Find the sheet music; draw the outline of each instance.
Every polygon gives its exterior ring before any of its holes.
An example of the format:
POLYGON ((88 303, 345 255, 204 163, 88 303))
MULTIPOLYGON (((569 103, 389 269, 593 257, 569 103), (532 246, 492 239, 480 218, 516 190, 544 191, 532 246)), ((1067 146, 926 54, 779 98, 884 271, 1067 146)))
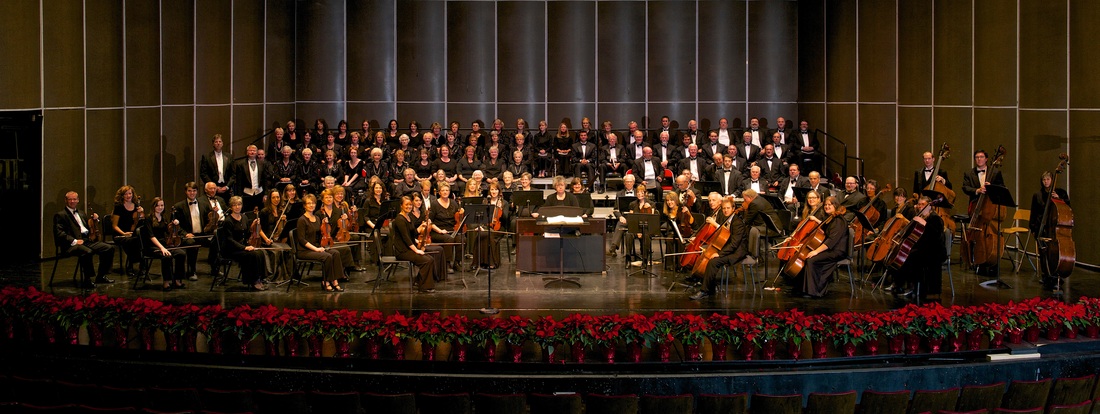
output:
POLYGON ((546 217, 547 224, 583 224, 584 222, 583 218, 579 217, 553 216, 551 217, 546 217))

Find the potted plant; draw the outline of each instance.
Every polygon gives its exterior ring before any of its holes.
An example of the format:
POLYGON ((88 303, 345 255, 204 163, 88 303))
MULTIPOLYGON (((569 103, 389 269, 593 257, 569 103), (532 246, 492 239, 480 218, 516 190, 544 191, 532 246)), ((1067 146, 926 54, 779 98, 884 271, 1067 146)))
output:
POLYGON ((547 362, 554 364, 557 360, 555 348, 563 339, 562 332, 564 324, 550 316, 543 316, 532 321, 528 328, 529 332, 528 337, 540 347, 546 353, 547 362))
POLYGON ((678 318, 677 328, 674 332, 676 338, 680 341, 684 348, 685 358, 691 361, 702 361, 701 344, 706 337, 709 330, 709 326, 706 319, 700 315, 690 314, 680 314, 678 318))

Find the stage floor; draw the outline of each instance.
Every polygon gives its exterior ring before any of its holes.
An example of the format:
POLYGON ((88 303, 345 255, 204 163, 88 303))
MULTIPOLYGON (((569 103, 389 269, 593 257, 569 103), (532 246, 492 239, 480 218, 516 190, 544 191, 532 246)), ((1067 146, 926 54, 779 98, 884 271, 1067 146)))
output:
MULTIPOLYGON (((111 296, 146 297, 171 303, 218 304, 229 307, 243 304, 318 309, 379 309, 385 312, 419 313, 425 311, 438 311, 448 314, 478 315, 480 309, 488 305, 500 309, 503 314, 562 316, 577 312, 600 314, 650 313, 664 310, 695 313, 730 312, 797 308, 809 313, 829 313, 841 311, 885 310, 901 307, 910 302, 857 282, 854 296, 844 271, 832 284, 825 299, 807 299, 790 295, 789 287, 781 283, 779 291, 763 290, 765 275, 770 287, 779 263, 773 258, 769 261, 767 274, 759 264, 756 271, 758 283, 755 287, 745 285, 740 270, 730 280, 729 291, 698 301, 687 298, 693 290, 671 285, 685 277, 656 264, 651 267, 657 277, 627 276, 638 267, 629 267, 622 258, 607 257, 607 274, 575 274, 581 284, 579 288, 559 283, 545 288, 542 275, 524 274, 517 276, 514 265, 504 255, 502 268, 492 271, 492 299, 488 301, 489 276, 484 272, 457 272, 436 286, 436 292, 429 294, 411 293, 407 268, 398 269, 394 275, 395 282, 383 282, 375 293, 371 292, 378 269, 369 265, 366 272, 353 273, 344 293, 327 293, 320 288, 320 271, 305 277, 308 287, 293 287, 288 294, 285 287, 253 293, 234 280, 211 291, 204 251, 200 257, 198 282, 189 282, 186 289, 161 292, 159 276, 143 288, 131 289, 131 279, 116 273, 111 276, 117 283, 97 287, 96 291, 111 296)), ((951 266, 955 293, 952 297, 948 272, 943 272, 943 295, 937 300, 946 305, 967 305, 1051 296, 1051 291, 1043 289, 1031 267, 1025 262, 1019 274, 1014 274, 1007 259, 1001 262, 1001 279, 1011 285, 1011 289, 982 288, 979 283, 990 279, 965 270, 957 264, 951 266)), ((5 284, 34 285, 60 295, 81 294, 71 279, 76 261, 72 259, 61 260, 53 288, 46 287, 54 261, 50 260, 28 265, 9 265, 0 270, 0 277, 5 284)), ((1066 300, 1100 295, 1100 280, 1095 272, 1077 268, 1064 287, 1066 300)), ((957 245, 951 259, 958 260, 957 245)), ((159 272, 159 264, 154 264, 153 272, 159 272)))

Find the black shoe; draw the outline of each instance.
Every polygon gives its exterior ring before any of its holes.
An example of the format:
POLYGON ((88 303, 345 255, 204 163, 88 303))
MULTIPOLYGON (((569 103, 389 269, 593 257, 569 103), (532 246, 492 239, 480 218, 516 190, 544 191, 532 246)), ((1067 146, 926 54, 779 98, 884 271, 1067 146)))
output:
POLYGON ((712 293, 710 293, 706 291, 701 290, 690 296, 689 295, 689 299, 694 300, 699 300, 712 296, 712 293))
POLYGON ((166 285, 162 286, 162 291, 167 292, 171 291, 173 288, 173 286, 171 285, 166 285))
POLYGON ((99 276, 95 281, 95 283, 100 284, 111 284, 115 282, 114 280, 109 278, 105 276, 99 276))
POLYGON ((90 281, 85 281, 81 283, 80 283, 79 287, 83 289, 94 289, 96 288, 96 284, 90 281))

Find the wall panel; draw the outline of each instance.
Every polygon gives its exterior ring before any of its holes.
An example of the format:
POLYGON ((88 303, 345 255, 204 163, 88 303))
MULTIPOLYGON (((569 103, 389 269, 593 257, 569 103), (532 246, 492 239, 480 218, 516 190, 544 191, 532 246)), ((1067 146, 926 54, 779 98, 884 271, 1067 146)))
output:
POLYGON ((545 4, 541 2, 530 2, 516 1, 498 3, 496 21, 508 23, 496 26, 497 48, 496 61, 498 65, 498 91, 497 100, 501 102, 535 102, 544 101, 546 96, 546 70, 544 46, 546 41, 547 29, 545 14, 545 4))
POLYGON ((86 106, 91 107, 118 107, 123 105, 123 46, 122 28, 123 12, 121 0, 87 0, 85 4, 86 46, 86 72, 87 87, 86 106))
POLYGON ((83 136, 85 111, 81 109, 66 109, 43 111, 42 133, 43 139, 66 143, 59 145, 43 148, 48 158, 42 172, 42 235, 41 251, 43 257, 52 256, 54 249, 53 233, 51 215, 64 207, 64 194, 68 191, 79 191, 82 204, 88 199, 84 186, 86 166, 85 161, 85 149, 83 145, 83 136))
POLYGON ((116 190, 125 182, 124 169, 127 160, 124 145, 125 127, 123 121, 123 110, 118 109, 88 111, 86 120, 87 126, 86 154, 87 166, 86 179, 88 195, 84 195, 84 202, 96 207, 97 213, 109 212, 113 203, 112 198, 116 190))
POLYGON ((221 104, 230 102, 232 52, 232 2, 217 0, 195 0, 196 23, 195 36, 196 50, 195 61, 195 95, 197 104, 221 104))
POLYGON ((825 43, 826 53, 825 59, 826 71, 826 99, 831 102, 852 102, 856 100, 857 84, 856 80, 857 60, 856 52, 857 38, 857 0, 835 0, 826 3, 826 39, 825 43))
MULTIPOLYGON (((409 123, 415 120, 420 123, 422 131, 430 131, 430 125, 434 122, 439 122, 443 130, 446 130, 445 111, 446 105, 442 103, 399 103, 397 106, 397 119, 401 121, 402 130, 406 130, 409 123)), ((510 125, 507 120, 505 125, 510 125)), ((359 119, 359 125, 363 119, 359 119)))
MULTIPOLYGON (((748 1, 747 54, 749 58, 747 67, 748 101, 772 101, 793 102, 797 100, 797 77, 798 73, 797 58, 790 46, 796 44, 798 27, 794 23, 797 16, 798 1, 782 1, 760 2, 748 1)), ((733 37, 722 40, 729 43, 737 43, 738 37, 733 37)), ((701 77, 699 90, 708 90, 701 77)), ((700 43, 704 36, 700 35, 700 43)), ((734 6, 740 4, 735 1, 734 6)))
POLYGON ((1070 108, 1100 108, 1100 79, 1095 75, 1096 62, 1100 60, 1100 56, 1094 46, 1100 42, 1100 30, 1096 30, 1095 22, 1100 21, 1100 3, 1092 1, 1070 0, 1070 37, 1069 66, 1070 108))
POLYGON ((1033 81, 1020 81, 1019 106, 1023 108, 1065 108, 1067 89, 1067 33, 1065 25, 1067 21, 1067 12, 1066 1, 1026 1, 1020 3, 1019 21, 1020 26, 1019 41, 1019 56, 1027 58, 1019 67, 1020 79, 1033 81))
MULTIPOLYGON (((60 24, 51 24, 51 29, 43 31, 43 50, 49 50, 49 64, 43 67, 44 105, 48 107, 75 107, 84 105, 84 49, 83 0, 64 0, 60 1, 42 3, 44 20, 60 24)), ((20 59, 21 64, 9 60, 4 66, 15 68, 25 65, 38 63, 36 59, 20 59)), ((0 90, 16 91, 17 87, 4 85, 4 81, 0 80, 0 90)), ((20 76, 9 76, 4 73, 7 69, 0 69, 0 79, 6 78, 16 79, 20 76)), ((0 39, 7 37, 0 34, 0 39)), ((15 106, 2 105, 9 108, 15 106)))
MULTIPOLYGON (((601 122, 607 120, 611 121, 615 131, 626 131, 628 128, 628 123, 632 121, 638 122, 640 126, 647 107, 644 103, 628 103, 622 104, 616 103, 612 104, 608 103, 597 104, 596 110, 600 115, 600 119, 594 122, 597 128, 601 122)), ((620 138, 619 143, 625 143, 622 136, 620 138)))
MULTIPOLYGON (((262 105, 234 105, 232 109, 232 130, 234 154, 238 157, 244 156, 246 152, 245 149, 249 144, 262 144, 263 140, 257 141, 266 131, 263 125, 264 110, 262 105)), ((314 138, 318 142, 324 142, 324 137, 314 138)), ((331 121, 331 126, 334 127, 337 121, 331 121)))
MULTIPOLYGON (((945 142, 949 144, 951 151, 950 159, 943 162, 943 168, 949 172, 955 191, 961 200, 967 198, 961 193, 962 178, 964 171, 973 167, 973 144, 969 138, 969 127, 972 123, 972 113, 971 108, 936 107, 933 110, 933 136, 935 137, 934 148, 938 149, 945 142)), ((957 200, 956 205, 961 204, 957 200)))
MULTIPOLYGON (((700 103, 698 106, 700 129, 705 130, 717 129, 721 118, 726 117, 730 128, 737 128, 748 121, 743 119, 743 114, 747 112, 746 104, 733 102, 724 102, 722 103, 700 103)), ((797 113, 797 104, 794 109, 787 113, 792 117, 797 113)))
POLYGON ((799 27, 797 64, 798 68, 799 100, 805 102, 823 102, 825 98, 825 30, 826 22, 821 17, 825 15, 825 0, 810 0, 799 2, 797 23, 799 27))
MULTIPOLYGON (((548 102, 591 102, 596 100, 594 75, 595 71, 595 4, 587 2, 548 2, 546 16, 548 34, 546 50, 547 79, 548 85, 547 98, 548 102)), ((552 118, 557 116, 551 110, 548 116, 552 118)))
MULTIPOLYGON (((648 100, 653 101, 696 101, 696 65, 697 33, 696 4, 692 2, 662 1, 647 1, 648 13, 647 23, 650 36, 648 40, 648 100), (658 32, 661 36, 652 36, 658 32)), ((691 116, 682 116, 685 129, 687 119, 691 116)), ((693 115, 694 107, 686 112, 693 115)))
POLYGON ((344 0, 321 0, 306 2, 296 2, 295 57, 296 61, 295 80, 296 91, 295 99, 299 101, 331 101, 344 100, 346 96, 346 68, 342 63, 346 60, 345 27, 345 17, 346 9, 344 0))
MULTIPOLYGON (((565 122, 572 131, 581 128, 581 118, 586 117, 593 118, 595 111, 595 104, 589 103, 552 103, 547 105, 547 115, 548 129, 555 131, 561 122, 565 122)), ((598 129, 599 121, 593 121, 592 129, 598 129)))
POLYGON ((1016 147, 1016 110, 1011 108, 974 108, 974 121, 975 131, 973 136, 974 150, 983 149, 990 154, 990 164, 999 144, 1004 145, 1007 152, 1001 170, 1007 187, 1016 195, 1018 166, 1021 161, 1029 161, 1029 156, 1018 151, 1016 147))
MULTIPOLYGON (((862 104, 858 106, 859 112, 858 124, 859 132, 859 141, 858 146, 849 147, 851 152, 865 160, 863 174, 867 177, 877 179, 880 187, 889 182, 897 182, 896 166, 897 142, 894 138, 897 125, 895 105, 869 104, 862 104)), ((849 140, 849 146, 854 144, 849 140)), ((850 170, 850 174, 855 172, 850 170)))
POLYGON ((234 51, 232 58, 233 103, 261 103, 264 99, 264 84, 258 80, 263 79, 265 62, 264 37, 265 24, 263 18, 265 5, 263 0, 233 0, 233 35, 232 39, 234 51))
MULTIPOLYGON (((898 149, 897 153, 898 175, 899 179, 898 186, 902 186, 913 192, 913 179, 915 171, 923 167, 922 158, 923 152, 930 151, 935 155, 941 142, 937 142, 933 146, 932 137, 931 109, 926 107, 900 107, 898 111, 898 136, 897 141, 898 149)), ((962 178, 948 175, 954 180, 962 178)))
POLYGON ((266 102, 293 102, 295 95, 295 75, 296 63, 294 42, 295 38, 296 21, 294 16, 295 0, 266 0, 265 7, 266 24, 265 43, 266 57, 265 80, 266 102))
POLYGON ((148 208, 153 197, 163 194, 163 189, 161 185, 161 142, 160 138, 161 120, 161 108, 131 108, 126 110, 126 182, 138 189, 138 194, 143 197, 143 204, 148 208))
POLYGON ((972 47, 972 1, 946 0, 935 0, 933 7, 935 14, 933 34, 934 50, 934 84, 934 103, 938 105, 967 105, 971 103, 972 47))
MULTIPOLYGON (((39 1, 5 2, 5 28, 0 35, 0 49, 7 56, 32 57, 8 60, 0 68, 0 90, 5 91, 0 97, 0 108, 34 108, 42 105, 40 98, 41 72, 41 62, 37 58, 43 45, 39 42, 40 24, 39 1)), ((80 26, 79 20, 71 23, 80 26)))
POLYGON ((1017 60, 1016 39, 1017 35, 1016 16, 1017 11, 1016 2, 1007 2, 996 0, 974 0, 974 104, 984 106, 1001 105, 1012 106, 1016 105, 1016 90, 1017 60))
POLYGON ((199 106, 194 108, 195 112, 194 128, 195 144, 198 150, 196 154, 196 162, 201 158, 201 154, 211 150, 211 138, 216 134, 222 134, 224 149, 237 156, 243 155, 240 151, 244 146, 241 138, 232 135, 231 124, 231 108, 227 105, 220 106, 199 106))
MULTIPOLYGON (((596 4, 597 21, 595 27, 598 53, 596 67, 596 77, 599 81, 597 98, 603 102, 643 102, 646 98, 646 56, 645 41, 647 33, 645 25, 638 23, 645 20, 646 8, 644 2, 600 2, 596 4)), ((600 112, 601 117, 605 117, 602 106, 600 112)), ((621 111, 609 108, 612 112, 623 113, 621 111)))
POLYGON ((893 102, 897 100, 896 91, 897 72, 896 44, 897 22, 895 18, 897 14, 897 5, 892 2, 880 2, 860 1, 858 5, 859 20, 858 31, 858 71, 859 93, 858 99, 862 102, 893 102))
MULTIPOLYGON (((449 63, 446 59, 446 45, 443 40, 446 33, 447 23, 445 11, 446 2, 402 2, 397 4, 398 25, 399 29, 396 35, 397 48, 400 52, 396 54, 397 66, 401 69, 397 71, 396 99, 423 101, 443 101, 447 99, 445 84, 449 63)), ((374 25, 375 21, 371 20, 362 24, 368 27, 374 25)), ((358 96, 357 92, 350 97, 355 100, 358 96)), ((381 55, 382 49, 373 52, 381 55)), ((358 52, 352 51, 353 56, 358 52)))
POLYGON ((899 19, 898 30, 898 103, 908 105, 931 104, 932 77, 932 3, 924 1, 905 1, 898 3, 898 15, 906 18, 899 19))
POLYGON ((350 129, 357 129, 361 124, 363 120, 371 120, 372 130, 383 129, 390 119, 397 119, 393 103, 356 103, 352 102, 347 104, 347 112, 349 120, 350 129))
MULTIPOLYGON (((1100 263, 1100 251, 1092 248, 1082 248, 1082 246, 1094 246, 1095 234, 1100 234, 1100 221, 1091 219, 1092 213, 1086 211, 1086 207, 1100 204, 1100 192, 1095 191, 1095 177, 1090 170, 1092 161, 1100 158, 1100 112, 1092 111, 1070 111, 1070 143, 1072 148, 1070 166, 1060 179, 1058 185, 1069 189, 1071 205, 1076 207, 1075 213, 1078 218, 1075 222, 1074 235, 1077 245, 1077 261, 1089 263, 1100 263)), ((1034 176, 1022 176, 1020 188, 1020 193, 1027 197, 1038 188, 1038 175, 1034 176)), ((1053 170, 1057 164, 1057 159, 1044 157, 1034 160, 1044 170, 1053 170)))
POLYGON ((199 136, 194 133, 195 111, 190 105, 179 107, 164 107, 161 114, 163 134, 160 138, 163 150, 161 154, 164 178, 162 195, 172 203, 185 198, 184 183, 198 179, 197 164, 201 158, 201 154, 211 150, 210 136, 199 136))
POLYGON ((126 106, 147 106, 161 104, 160 55, 159 21, 160 13, 158 2, 142 1, 127 1, 125 7, 126 28, 125 26, 126 106))
MULTIPOLYGON (((496 15, 494 2, 447 2, 446 48, 447 64, 447 100, 454 102, 493 102, 496 96, 495 70, 495 20, 487 17, 496 15)), ((491 115, 493 111, 483 112, 479 116, 486 117, 491 115)))
POLYGON ((161 64, 161 86, 163 93, 162 100, 164 104, 190 104, 194 102, 195 67, 194 28, 194 3, 190 1, 169 1, 161 3, 161 27, 159 35, 164 39, 170 40, 161 42, 162 59, 161 64))
MULTIPOLYGON (((347 2, 346 22, 341 23, 346 26, 347 46, 347 95, 349 100, 391 101, 397 98, 397 82, 402 79, 399 74, 412 66, 433 64, 439 55, 407 56, 410 52, 401 48, 394 50, 396 36, 427 36, 431 33, 417 33, 423 28, 433 23, 421 20, 425 17, 418 14, 396 14, 398 19, 395 24, 395 9, 396 5, 394 0, 381 1, 353 1, 347 2), (402 58, 412 60, 404 63, 402 58)), ((440 39, 427 37, 436 43, 440 39)), ((407 99, 424 100, 414 96, 407 99)), ((339 60, 332 64, 341 65, 339 60)))
MULTIPOLYGON (((857 112, 858 106, 854 104, 830 103, 826 105, 828 125, 822 126, 817 126, 847 144, 848 156, 855 156, 858 149, 857 144, 857 133, 858 123, 857 112)), ((821 146, 820 150, 837 163, 843 163, 845 158, 843 146, 838 143, 819 136, 821 146)), ((839 165, 830 161, 826 168, 830 177, 833 172, 840 173, 839 165)), ((850 163, 848 174, 855 174, 855 165, 850 163)))
MULTIPOLYGON (((537 122, 546 117, 546 105, 542 103, 533 103, 499 104, 497 108, 498 117, 504 121, 506 131, 514 129, 518 118, 523 118, 526 122, 529 129, 537 129, 537 122)), ((442 114, 436 119, 440 121, 441 125, 444 125, 442 114)), ((597 123, 597 121, 592 122, 597 123)))

